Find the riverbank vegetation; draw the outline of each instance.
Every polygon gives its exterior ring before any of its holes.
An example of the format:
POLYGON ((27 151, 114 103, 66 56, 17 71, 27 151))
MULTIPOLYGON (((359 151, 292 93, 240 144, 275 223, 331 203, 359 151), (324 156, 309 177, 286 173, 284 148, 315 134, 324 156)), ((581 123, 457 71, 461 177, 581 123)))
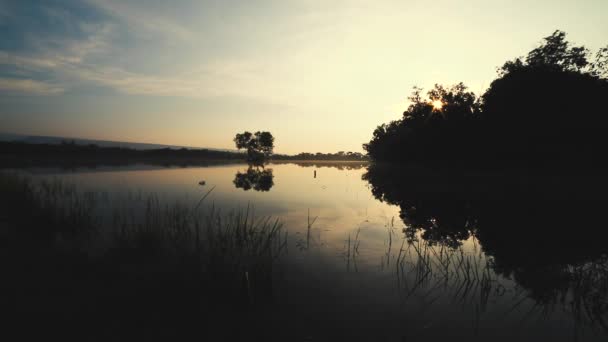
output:
MULTIPOLYGON (((95 145, 82 145, 70 142, 66 142, 59 144, 38 144, 19 142, 0 142, 0 168, 55 167, 64 167, 68 168, 81 167, 93 167, 101 165, 110 166, 123 166, 135 164, 143 164, 157 166, 202 166, 231 163, 241 163, 246 161, 250 158, 246 152, 209 150, 210 149, 174 149, 168 148, 160 149, 138 150, 130 148, 116 147, 103 147, 95 145)), ((276 154, 264 158, 269 161, 331 161, 335 162, 344 161, 367 161, 368 157, 356 152, 340 152, 336 153, 302 153, 294 155, 276 154)))
POLYGON ((195 208, 177 204, 161 204, 153 195, 131 200, 128 206, 141 205, 143 211, 137 212, 121 207, 110 215, 108 211, 111 205, 102 193, 82 192, 71 186, 55 182, 36 183, 15 174, 0 173, 1 262, 3 280, 0 288, 6 325, 17 329, 20 337, 25 340, 48 335, 61 336, 65 339, 129 339, 164 340, 178 336, 186 337, 193 333, 204 338, 219 335, 230 338, 242 332, 222 330, 227 320, 235 320, 247 326, 248 314, 272 298, 273 267, 286 248, 285 237, 280 222, 267 218, 256 218, 251 209, 222 213, 206 205, 204 196, 195 208))
POLYGON ((59 144, 34 144, 19 142, 0 142, 0 167, 25 167, 58 166, 72 167, 101 165, 118 166, 140 163, 144 164, 164 166, 177 165, 207 165, 216 162, 240 162, 244 160, 244 153, 203 149, 172 149, 168 148, 160 149, 138 150, 130 148, 116 147, 102 147, 95 145, 81 145, 70 142, 66 142, 59 144))
POLYGON ((482 96, 474 94, 462 83, 452 86, 437 85, 425 94, 417 87, 409 98, 411 104, 400 119, 378 126, 374 132, 372 140, 362 146, 374 161, 389 162, 408 162, 432 164, 455 164, 472 166, 520 164, 531 166, 561 166, 592 167, 600 165, 602 157, 606 152, 605 117, 605 106, 602 99, 608 98, 608 46, 593 54, 583 46, 576 46, 567 41, 565 32, 557 31, 545 38, 541 45, 529 52, 527 56, 508 61, 498 69, 498 76, 482 96))

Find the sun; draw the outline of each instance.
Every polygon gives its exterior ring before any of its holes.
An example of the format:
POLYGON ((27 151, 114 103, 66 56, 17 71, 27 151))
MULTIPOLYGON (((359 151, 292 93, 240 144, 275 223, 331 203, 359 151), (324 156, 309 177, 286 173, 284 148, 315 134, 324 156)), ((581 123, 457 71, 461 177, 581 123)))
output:
POLYGON ((441 110, 443 106, 443 102, 442 104, 441 100, 435 100, 431 102, 432 105, 434 110, 441 110))

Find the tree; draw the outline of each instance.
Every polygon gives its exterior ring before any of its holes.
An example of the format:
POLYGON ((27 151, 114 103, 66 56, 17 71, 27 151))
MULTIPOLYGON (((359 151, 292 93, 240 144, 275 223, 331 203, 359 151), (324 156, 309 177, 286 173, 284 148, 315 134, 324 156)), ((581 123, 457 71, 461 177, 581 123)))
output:
POLYGON ((270 132, 261 132, 259 131, 254 134, 247 131, 236 134, 234 140, 237 149, 247 149, 247 160, 250 162, 262 162, 269 158, 272 155, 274 146, 274 138, 270 132))
POLYGON ((605 105, 597 99, 608 98, 607 65, 608 51, 603 49, 598 52, 593 63, 589 50, 582 46, 574 46, 566 40, 566 34, 561 31, 557 31, 544 39, 540 46, 530 51, 526 57, 507 62, 499 70, 499 77, 493 81, 483 98, 482 112, 487 121, 483 129, 487 132, 485 143, 493 148, 491 155, 506 161, 523 161, 529 164, 564 162, 591 162, 603 153, 602 147, 606 144, 605 133, 605 105))
POLYGON ((608 45, 598 50, 596 54, 595 61, 590 64, 592 74, 597 77, 605 79, 608 79, 608 45))
POLYGON ((584 46, 573 45, 566 40, 566 33, 556 30, 526 56, 506 62, 498 71, 498 76, 480 99, 461 83, 450 87, 437 85, 424 95, 421 88, 415 88, 409 99, 411 103, 402 118, 377 127, 370 142, 362 146, 374 161, 409 162, 478 164, 497 163, 516 165, 577 166, 599 164, 607 151, 608 139, 604 133, 606 129, 604 99, 608 98, 608 47, 600 49, 594 57, 584 46))
POLYGON ((529 66, 540 67, 551 67, 563 71, 579 71, 588 66, 589 62, 587 60, 588 50, 583 46, 577 46, 571 47, 571 45, 566 39, 566 33, 562 31, 556 30, 553 34, 543 39, 544 43, 531 51, 526 58, 526 62, 529 66))
POLYGON ((479 101, 475 94, 468 91, 464 84, 460 83, 449 87, 436 84, 434 88, 427 92, 426 97, 422 96, 422 89, 415 87, 409 99, 411 103, 401 119, 377 127, 370 142, 362 146, 375 161, 412 161, 450 159, 454 157, 461 158, 469 149, 474 140, 474 130, 478 128, 475 122, 479 117, 479 101))

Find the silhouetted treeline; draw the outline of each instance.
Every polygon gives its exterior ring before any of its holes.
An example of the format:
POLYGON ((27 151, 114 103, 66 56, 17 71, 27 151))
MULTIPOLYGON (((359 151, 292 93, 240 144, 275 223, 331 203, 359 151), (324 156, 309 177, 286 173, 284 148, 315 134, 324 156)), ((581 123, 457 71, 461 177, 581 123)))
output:
POLYGON ((351 161, 335 160, 337 161, 329 160, 320 160, 322 161, 314 160, 307 161, 297 160, 292 161, 289 160, 285 161, 278 161, 274 163, 281 163, 294 164, 306 168, 335 168, 339 170, 356 170, 361 169, 369 165, 369 161, 351 161))
POLYGON ((606 107, 604 102, 608 97, 608 47, 600 49, 594 56, 583 46, 572 46, 565 38, 565 32, 556 31, 525 57, 506 62, 498 71, 498 78, 492 82, 488 90, 480 98, 461 83, 451 87, 437 85, 424 96, 417 87, 410 98, 411 104, 401 119, 379 126, 374 132, 372 140, 363 147, 375 161, 477 164, 506 164, 510 163, 567 167, 591 166, 598 165, 606 152, 606 107))
MULTIPOLYGON (((212 162, 228 161, 237 162, 246 161, 247 153, 198 149, 175 149, 169 148, 142 150, 120 147, 101 147, 97 145, 82 145, 67 141, 60 144, 35 144, 20 142, 0 142, 0 167, 56 166, 66 166, 70 167, 102 165, 126 165, 134 163, 141 163, 155 165, 203 165, 212 162)), ((304 160, 317 161, 321 160, 334 161, 367 161, 369 157, 357 152, 340 152, 333 154, 313 153, 302 153, 295 155, 273 155, 272 160, 304 160)))
POLYGON ((166 148, 162 149, 140 150, 118 147, 100 147, 96 145, 80 145, 68 142, 60 144, 31 144, 19 142, 0 142, 0 166, 33 166, 56 165, 72 165, 76 166, 101 164, 112 165, 123 165, 133 163, 144 163, 158 165, 177 165, 204 164, 208 161, 243 161, 246 156, 242 153, 201 149, 174 149, 166 148))
POLYGON ((357 152, 348 152, 340 151, 336 153, 300 153, 296 155, 274 155, 272 159, 279 160, 316 160, 349 161, 366 161, 370 159, 367 156, 361 153, 357 152))

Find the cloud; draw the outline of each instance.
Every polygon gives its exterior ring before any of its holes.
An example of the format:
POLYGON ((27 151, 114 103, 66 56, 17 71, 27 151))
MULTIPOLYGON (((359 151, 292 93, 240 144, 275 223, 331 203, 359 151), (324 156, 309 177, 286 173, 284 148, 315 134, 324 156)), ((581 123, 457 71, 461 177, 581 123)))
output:
POLYGON ((16 52, 0 51, 0 64, 7 65, 11 65, 16 68, 33 71, 60 69, 69 64, 80 64, 88 55, 105 51, 109 45, 107 38, 112 28, 110 25, 105 25, 94 33, 82 40, 76 40, 66 39, 62 41, 56 41, 55 45, 60 47, 58 48, 48 49, 39 49, 34 52, 25 51, 23 52, 16 52))
POLYGON ((350 94, 354 84, 371 84, 378 71, 393 74, 384 54, 375 54, 371 60, 366 60, 361 35, 357 25, 342 27, 351 13, 338 13, 339 5, 328 14, 322 2, 303 1, 294 13, 294 5, 286 5, 279 1, 270 1, 272 6, 253 5, 247 2, 231 4, 192 1, 189 6, 177 6, 164 2, 143 3, 133 1, 88 0, 79 2, 77 10, 62 7, 38 11, 43 23, 61 22, 62 28, 52 35, 46 35, 43 30, 53 25, 30 23, 21 27, 18 36, 29 36, 27 49, 3 50, 0 41, 0 63, 20 72, 13 71, 3 76, 52 81, 68 91, 82 85, 98 85, 126 94, 196 98, 230 97, 253 98, 261 102, 311 108, 339 104, 348 99, 363 97, 350 94), (339 45, 335 43, 334 37, 345 38, 339 45), (363 66, 352 72, 355 64, 363 66))
POLYGON ((270 90, 275 85, 264 84, 264 79, 255 73, 248 71, 247 65, 235 64, 227 62, 221 64, 215 63, 201 67, 188 73, 169 75, 151 75, 131 72, 120 68, 78 65, 65 68, 64 72, 77 79, 108 87, 127 94, 182 97, 191 98, 205 98, 231 96, 242 97, 261 97, 271 101, 280 99, 278 89, 270 90))
POLYGON ((19 44, 0 43, 0 77, 8 77, 3 82, 2 93, 60 94, 67 89, 86 83, 105 86, 127 94, 193 97, 224 95, 224 91, 217 91, 208 78, 191 77, 187 73, 179 75, 158 75, 152 70, 143 71, 162 53, 162 44, 158 42, 159 37, 172 42, 180 42, 186 46, 195 35, 181 25, 167 18, 156 8, 151 10, 146 6, 135 6, 128 2, 88 0, 77 5, 69 1, 60 5, 38 5, 29 2, 5 7, 0 4, 1 15, 9 17, 8 23, 0 23, 0 32, 19 44), (133 56, 132 53, 142 54, 141 50, 135 51, 129 46, 143 37, 150 38, 155 45, 147 56, 133 56), (18 19, 30 10, 37 17, 20 24, 18 19), (48 83, 49 78, 59 86, 48 83), (49 23, 60 23, 56 27, 49 23))
MULTIPOLYGON (((267 66, 267 61, 250 61, 244 62, 238 58, 221 60, 206 60, 190 65, 179 66, 182 71, 158 74, 151 72, 133 71, 120 65, 115 59, 125 58, 121 49, 116 47, 112 40, 116 37, 117 24, 110 22, 95 24, 96 30, 90 30, 89 35, 77 39, 70 37, 55 41, 56 48, 50 48, 46 45, 37 46, 36 42, 31 42, 36 48, 23 51, 0 51, 0 66, 5 66, 11 69, 10 76, 33 80, 42 75, 53 80, 54 84, 61 84, 62 92, 54 88, 49 88, 48 94, 60 94, 65 90, 85 83, 104 86, 126 94, 199 98, 233 96, 249 98, 258 97, 274 103, 281 91, 265 80, 259 70, 267 66)), ((141 64, 146 64, 150 60, 140 59, 141 64)), ((38 79, 39 83, 44 84, 46 80, 38 79)))
POLYGON ((66 90, 63 87, 49 83, 30 79, 20 79, 0 78, 0 93, 7 95, 54 95, 62 93, 66 90))
POLYGON ((0 51, 0 64, 12 66, 19 69, 27 70, 31 71, 45 69, 49 69, 54 68, 58 66, 58 61, 54 58, 22 56, 24 55, 13 54, 2 51, 0 51))
POLYGON ((133 31, 142 33, 142 31, 152 33, 156 39, 159 34, 166 38, 192 42, 196 36, 195 34, 184 26, 179 24, 177 21, 171 20, 161 12, 157 13, 148 9, 152 5, 141 6, 141 2, 138 6, 133 6, 127 1, 97 0, 87 0, 88 3, 104 11, 114 18, 118 18, 133 31))

